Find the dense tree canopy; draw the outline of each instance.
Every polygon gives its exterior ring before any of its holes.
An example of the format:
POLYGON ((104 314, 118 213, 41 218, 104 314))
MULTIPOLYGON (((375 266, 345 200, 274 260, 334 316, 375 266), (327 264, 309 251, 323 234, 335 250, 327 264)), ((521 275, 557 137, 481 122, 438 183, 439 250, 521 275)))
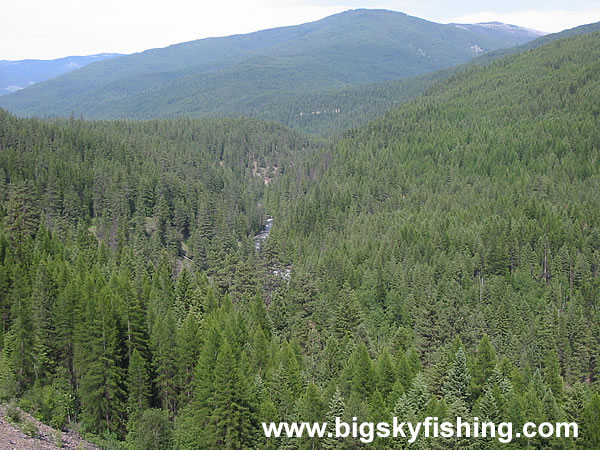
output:
MULTIPOLYGON (((580 439, 514 441, 509 448, 594 448, 598 446, 600 353, 600 203, 597 196, 600 183, 600 34, 554 42, 539 49, 459 73, 407 105, 328 144, 272 124, 249 119, 100 122, 18 119, 0 110, 0 402, 19 397, 21 406, 58 427, 76 421, 105 446, 137 448, 359 448, 367 445, 351 439, 267 439, 261 432, 260 421, 330 421, 337 417, 379 422, 396 415, 410 421, 430 416, 499 419, 516 423, 568 420, 580 423, 580 439), (270 235, 257 249, 253 240, 269 214, 276 218, 270 235)), ((462 440, 436 441, 420 437, 418 448, 457 448, 468 443, 462 440)), ((385 438, 372 443, 377 448, 397 448, 407 443, 385 438)), ((496 441, 481 441, 482 448, 496 448, 496 441)))

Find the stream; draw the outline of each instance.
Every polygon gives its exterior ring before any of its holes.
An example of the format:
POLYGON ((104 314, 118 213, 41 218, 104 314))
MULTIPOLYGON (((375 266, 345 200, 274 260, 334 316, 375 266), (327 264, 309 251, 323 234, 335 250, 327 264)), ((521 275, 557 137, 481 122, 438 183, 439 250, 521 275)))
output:
POLYGON ((256 250, 260 251, 263 243, 268 237, 273 224, 274 218, 270 216, 268 216, 265 224, 259 234, 254 237, 255 245, 256 250))
MULTIPOLYGON (((254 237, 255 245, 256 250, 260 252, 263 244, 268 237, 270 233, 274 220, 274 218, 268 215, 265 224, 259 234, 254 237)), ((270 272, 277 277, 278 277, 289 282, 291 277, 292 267, 290 266, 280 267, 274 266, 270 268, 270 272)))

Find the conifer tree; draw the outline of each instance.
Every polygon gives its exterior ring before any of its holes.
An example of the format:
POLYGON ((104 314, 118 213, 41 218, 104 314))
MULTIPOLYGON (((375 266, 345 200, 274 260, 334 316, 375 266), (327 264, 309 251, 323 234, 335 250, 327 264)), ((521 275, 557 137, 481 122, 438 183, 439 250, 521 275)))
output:
POLYGON ((132 422, 130 426, 130 430, 127 436, 127 443, 133 448, 152 450, 168 450, 172 448, 172 441, 173 427, 168 418, 168 413, 160 409, 144 409, 132 422))
POLYGON ((443 387, 444 394, 447 401, 449 403, 456 401, 466 402, 469 386, 471 382, 471 377, 467 365, 466 356, 463 348, 460 347, 455 356, 455 360, 451 368, 443 387))
MULTIPOLYGON (((328 424, 328 428, 331 428, 336 422, 336 417, 343 421, 345 418, 345 405, 343 397, 339 389, 336 389, 330 399, 326 415, 326 420, 328 424)), ((343 448, 343 439, 333 435, 331 436, 327 435, 322 442, 322 447, 325 449, 334 449, 343 448)))
POLYGON ((500 418, 500 413, 492 388, 487 388, 479 399, 474 409, 475 415, 482 421, 497 422, 500 418))
POLYGON ((365 344, 359 344, 356 348, 352 355, 347 368, 350 378, 350 386, 351 392, 356 394, 362 400, 367 399, 376 387, 372 383, 375 378, 375 373, 372 362, 365 344))
POLYGON ((176 359, 177 353, 175 320, 171 309, 169 309, 165 316, 157 317, 155 324, 152 330, 152 336, 151 340, 153 352, 153 364, 156 375, 156 384, 162 408, 169 412, 170 417, 174 417, 177 409, 177 394, 176 390, 177 372, 177 364, 176 359))
MULTIPOLYGON (((35 377, 34 366, 34 347, 35 343, 32 331, 33 327, 31 308, 30 301, 26 298, 16 298, 13 304, 12 313, 13 321, 10 332, 10 339, 5 338, 5 345, 9 346, 12 359, 12 366, 15 372, 19 390, 23 389, 31 384, 35 377)), ((22 278, 15 281, 20 282, 24 281, 22 278)))
POLYGON ((6 203, 6 216, 5 223, 8 231, 18 244, 22 243, 25 237, 30 237, 34 236, 38 229, 40 215, 38 198, 36 194, 36 189, 32 180, 26 180, 10 185, 8 199, 6 203))
POLYGON ((184 406, 192 400, 194 388, 193 389, 194 372, 200 353, 202 346, 199 327, 196 317, 191 311, 176 331, 176 344, 177 384, 177 388, 179 392, 179 402, 181 406, 184 406))
POLYGON ((600 394, 596 393, 589 399, 583 411, 582 416, 581 425, 583 438, 586 448, 592 449, 593 448, 600 448, 600 428, 598 425, 600 422, 600 394))
POLYGON ((492 373, 496 365, 496 354, 488 336, 484 335, 480 341, 471 369, 472 377, 470 387, 470 392, 473 400, 477 399, 480 395, 488 378, 492 373))
MULTIPOLYGON (((296 416, 299 422, 322 423, 325 418, 325 404, 317 386, 313 383, 309 383, 305 392, 301 399, 298 401, 296 416)), ((312 438, 304 436, 300 445, 305 448, 315 448, 318 446, 320 439, 316 436, 312 437, 312 438)))
POLYGON ((0 401, 4 402, 13 398, 17 392, 17 383, 11 364, 10 358, 6 345, 0 352, 0 401))
POLYGON ((135 349, 129 362, 128 375, 128 410, 130 417, 133 417, 150 406, 151 392, 150 380, 147 368, 147 364, 143 357, 137 349, 135 349))
POLYGON ((249 397, 247 387, 242 375, 239 370, 235 361, 233 351, 226 340, 220 348, 214 371, 214 384, 210 403, 212 407, 209 422, 210 441, 218 446, 232 449, 251 448, 255 440, 256 423, 254 414, 256 410, 249 397))
POLYGON ((350 290, 348 285, 345 285, 339 295, 337 302, 337 307, 334 318, 334 328, 336 336, 340 338, 347 334, 351 336, 355 333, 362 320, 363 314, 359 303, 354 292, 350 290))
POLYGON ((568 395, 565 404, 565 410, 568 420, 573 421, 578 423, 581 422, 581 418, 587 401, 590 396, 589 391, 583 383, 577 382, 568 391, 568 395))
POLYGON ((384 397, 388 397, 392 391, 394 385, 396 381, 396 375, 394 365, 391 357, 386 347, 378 358, 375 370, 377 378, 377 389, 384 397))
POLYGON ((562 376, 560 375, 560 371, 558 359, 556 352, 553 348, 547 355, 545 359, 544 377, 544 381, 547 387, 551 389, 553 396, 560 405, 564 393, 562 376))
POLYGON ((97 432, 107 430, 113 432, 122 432, 124 428, 124 418, 126 406, 125 378, 122 366, 123 350, 120 346, 120 342, 116 317, 111 307, 109 298, 102 298, 102 293, 99 299, 89 299, 86 314, 86 326, 89 337, 85 352, 85 362, 82 368, 80 394, 84 424, 90 429, 97 432))
POLYGON ((333 336, 329 336, 326 342, 325 347, 320 357, 318 370, 319 376, 319 381, 326 383, 338 376, 343 366, 343 356, 341 353, 340 345, 337 338, 333 336))
POLYGON ((52 312, 55 335, 55 340, 54 344, 57 354, 57 362, 68 370, 69 378, 72 385, 75 377, 74 360, 75 322, 76 313, 81 310, 79 291, 75 280, 71 280, 58 292, 56 303, 52 312))
MULTIPOLYGON (((258 410, 258 415, 260 423, 266 423, 277 422, 279 419, 279 414, 276 407, 269 396, 265 396, 260 403, 258 410)), ((264 442, 264 446, 265 450, 271 450, 277 448, 277 441, 271 436, 267 436, 263 436, 264 442)))

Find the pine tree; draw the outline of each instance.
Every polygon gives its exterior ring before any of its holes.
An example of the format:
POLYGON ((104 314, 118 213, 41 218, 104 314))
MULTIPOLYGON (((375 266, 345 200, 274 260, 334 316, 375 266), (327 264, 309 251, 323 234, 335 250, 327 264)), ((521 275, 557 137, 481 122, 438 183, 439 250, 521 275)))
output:
MULTIPOLYGON (((259 406, 258 415, 260 423, 266 423, 277 422, 279 419, 278 412, 276 407, 272 401, 269 396, 265 396, 259 406)), ((277 448, 277 443, 274 437, 264 435, 264 446, 265 450, 271 450, 277 448)))
MULTIPOLYGON (((34 368, 34 347, 35 343, 32 331, 33 327, 32 315, 30 301, 22 297, 16 299, 13 304, 12 313, 13 321, 10 332, 10 339, 5 338, 5 345, 9 346, 12 359, 12 366, 15 372, 19 390, 25 389, 33 383, 35 375, 34 368)), ((24 281, 21 277, 17 282, 24 281)))
POLYGON ((470 387, 471 399, 476 400, 481 394, 488 378, 492 373, 496 365, 496 354, 488 336, 484 335, 480 341, 471 369, 472 377, 470 387))
MULTIPOLYGON (((331 428, 336 422, 336 417, 343 421, 345 418, 345 405, 343 397, 339 389, 336 389, 329 402, 328 409, 326 415, 326 420, 328 424, 328 428, 331 428)), ((343 442, 343 438, 336 438, 334 435, 330 436, 327 435, 322 442, 322 447, 325 449, 335 449, 342 448, 343 442)))
POLYGON ((130 430, 127 436, 127 442, 131 448, 150 450, 168 450, 172 448, 172 441, 173 427, 168 418, 168 413, 160 409, 146 409, 140 413, 130 425, 130 430))
POLYGON ((33 237, 38 230, 40 215, 38 197, 36 193, 36 188, 32 180, 28 180, 14 184, 11 183, 8 198, 6 205, 6 216, 5 223, 9 233, 20 247, 25 237, 33 237))
MULTIPOLYGON (((408 410, 412 411, 414 415, 418 415, 425 409, 428 402, 431 397, 424 374, 420 371, 414 378, 409 390, 403 396, 404 400, 401 402, 408 410)), ((398 409, 398 403, 394 408, 398 409)))
POLYGON ((10 357, 6 345, 0 352, 0 401, 4 402, 13 398, 17 392, 17 383, 11 364, 10 357))
POLYGON ((351 392, 356 394, 362 400, 367 399, 375 389, 373 382, 375 379, 375 372, 373 368, 372 362, 365 344, 359 344, 356 348, 352 355, 347 368, 349 370, 350 380, 350 386, 351 392))
POLYGON ((64 367, 58 367, 55 375, 49 390, 51 393, 51 403, 50 401, 51 416, 50 423, 54 428, 61 429, 75 417, 76 411, 76 397, 74 391, 69 383, 68 372, 64 367))
MULTIPOLYGON (((423 373, 419 372, 415 377, 409 390, 398 399, 393 409, 393 417, 402 418, 402 421, 416 423, 424 418, 432 397, 427 386, 425 377, 423 373)), ((408 445, 408 440, 399 436, 394 441, 398 447, 403 448, 408 445)), ((423 442, 423 438, 421 437, 410 446, 415 445, 419 448, 425 448, 423 442)))
POLYGON ((598 425, 600 422, 600 394, 596 393, 589 400, 582 414, 581 427, 582 435, 585 447, 591 449, 600 448, 600 428, 598 425))
POLYGON ((334 318, 334 328, 336 336, 340 338, 347 334, 351 336, 356 332, 357 328, 363 319, 363 314, 359 303, 354 292, 350 290, 348 285, 346 284, 340 293, 337 301, 338 303, 334 318))
POLYGON ((182 407, 186 405, 192 400, 194 389, 193 385, 194 375, 194 370, 198 361, 202 344, 200 338, 200 331, 196 316, 191 311, 176 331, 176 349, 177 355, 176 359, 177 367, 177 385, 179 392, 179 403, 182 407))
POLYGON ((151 392, 150 379, 148 373, 147 364, 143 357, 137 349, 135 349, 130 359, 128 371, 128 411, 131 418, 135 416, 150 406, 151 392))
POLYGON ((556 351, 554 349, 548 353, 545 359, 544 377, 544 381, 547 387, 550 388, 554 397, 559 404, 562 402, 564 392, 563 385, 563 380, 561 375, 556 351))
POLYGON ((325 384, 332 380, 338 376, 343 366, 343 356, 341 353, 340 345, 337 338, 330 335, 326 342, 325 347, 319 359, 318 376, 319 381, 325 384))
POLYGON ((187 316, 190 309, 191 280, 188 272, 185 268, 180 274, 175 284, 174 303, 174 310, 177 323, 181 323, 187 316))
MULTIPOLYGON (((56 294, 57 288, 54 280, 45 261, 40 261, 37 267, 32 294, 32 319, 34 326, 33 330, 34 350, 34 370, 36 379, 43 379, 45 374, 51 372, 56 363, 53 357, 57 354, 52 347, 55 342, 55 332, 52 314, 56 301, 56 294)), ((39 235, 40 239, 47 231, 40 229, 39 235)))
POLYGON ((123 350, 120 346, 119 331, 116 316, 110 305, 110 298, 104 297, 101 292, 99 300, 93 299, 88 300, 86 315, 86 327, 89 338, 85 351, 85 362, 82 368, 80 394, 84 424, 90 429, 96 432, 105 431, 120 432, 124 431, 124 420, 126 399, 124 371, 122 367, 123 350))
POLYGON ((57 362, 68 370, 69 378, 72 385, 74 385, 75 374, 74 361, 75 320, 76 312, 81 310, 81 305, 79 304, 80 296, 76 281, 71 279, 60 291, 57 297, 56 303, 52 313, 55 333, 55 340, 54 344, 57 354, 57 362))
MULTIPOLYGON (((298 403, 296 416, 299 422, 319 423, 323 422, 325 417, 325 404, 316 385, 310 382, 304 394, 298 403)), ((303 448, 316 448, 320 440, 317 436, 313 437, 305 437, 299 445, 303 448)))
POLYGON ((580 423, 587 400, 590 396, 590 394, 587 388, 583 383, 577 382, 572 386, 568 392, 568 396, 565 403, 565 410, 568 420, 580 423))
POLYGON ((251 365, 254 373, 263 374, 270 368, 270 359, 269 344, 266 338, 263 330, 259 326, 255 331, 252 337, 252 344, 251 365))
POLYGON ((195 367, 194 380, 194 389, 193 408, 203 420, 210 415, 210 407, 209 403, 213 391, 214 369, 223 339, 217 327, 211 320, 205 324, 202 335, 203 344, 198 361, 195 367))
POLYGON ((377 390, 386 398, 389 396, 396 381, 396 375, 393 361, 386 347, 378 358, 375 369, 377 377, 377 390))
POLYGON ((169 412, 171 418, 175 416, 177 408, 177 394, 176 390, 177 372, 177 364, 176 359, 177 353, 175 320, 171 309, 169 309, 165 316, 157 317, 155 324, 152 330, 152 335, 151 339, 153 354, 153 364, 156 375, 155 380, 162 408, 169 412))
POLYGON ((254 442, 254 433, 256 429, 255 416, 255 408, 248 395, 247 387, 244 380, 244 376, 239 372, 232 349, 226 340, 221 347, 214 370, 214 383, 210 403, 212 407, 209 422, 209 430, 212 446, 234 449, 251 448, 254 442))
POLYGON ((496 422, 500 419, 500 412, 492 389, 488 388, 479 399, 474 409, 475 414, 481 421, 496 422))
POLYGON ((445 398, 448 403, 456 401, 466 402, 467 400, 468 389, 471 382, 471 376, 467 366, 466 357, 464 350, 461 346, 455 356, 455 360, 451 368, 443 387, 445 398))

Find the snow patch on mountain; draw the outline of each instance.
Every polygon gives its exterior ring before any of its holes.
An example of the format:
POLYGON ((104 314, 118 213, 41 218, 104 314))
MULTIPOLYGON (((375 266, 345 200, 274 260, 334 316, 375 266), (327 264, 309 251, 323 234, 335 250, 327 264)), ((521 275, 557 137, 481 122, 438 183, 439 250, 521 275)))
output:
MULTIPOLYGON (((506 24, 501 22, 484 22, 480 23, 473 24, 481 27, 490 28, 501 30, 511 33, 524 32, 528 32, 536 35, 541 36, 548 34, 548 33, 526 27, 522 27, 510 24, 506 24)), ((460 26, 457 24, 458 28, 460 26)))

